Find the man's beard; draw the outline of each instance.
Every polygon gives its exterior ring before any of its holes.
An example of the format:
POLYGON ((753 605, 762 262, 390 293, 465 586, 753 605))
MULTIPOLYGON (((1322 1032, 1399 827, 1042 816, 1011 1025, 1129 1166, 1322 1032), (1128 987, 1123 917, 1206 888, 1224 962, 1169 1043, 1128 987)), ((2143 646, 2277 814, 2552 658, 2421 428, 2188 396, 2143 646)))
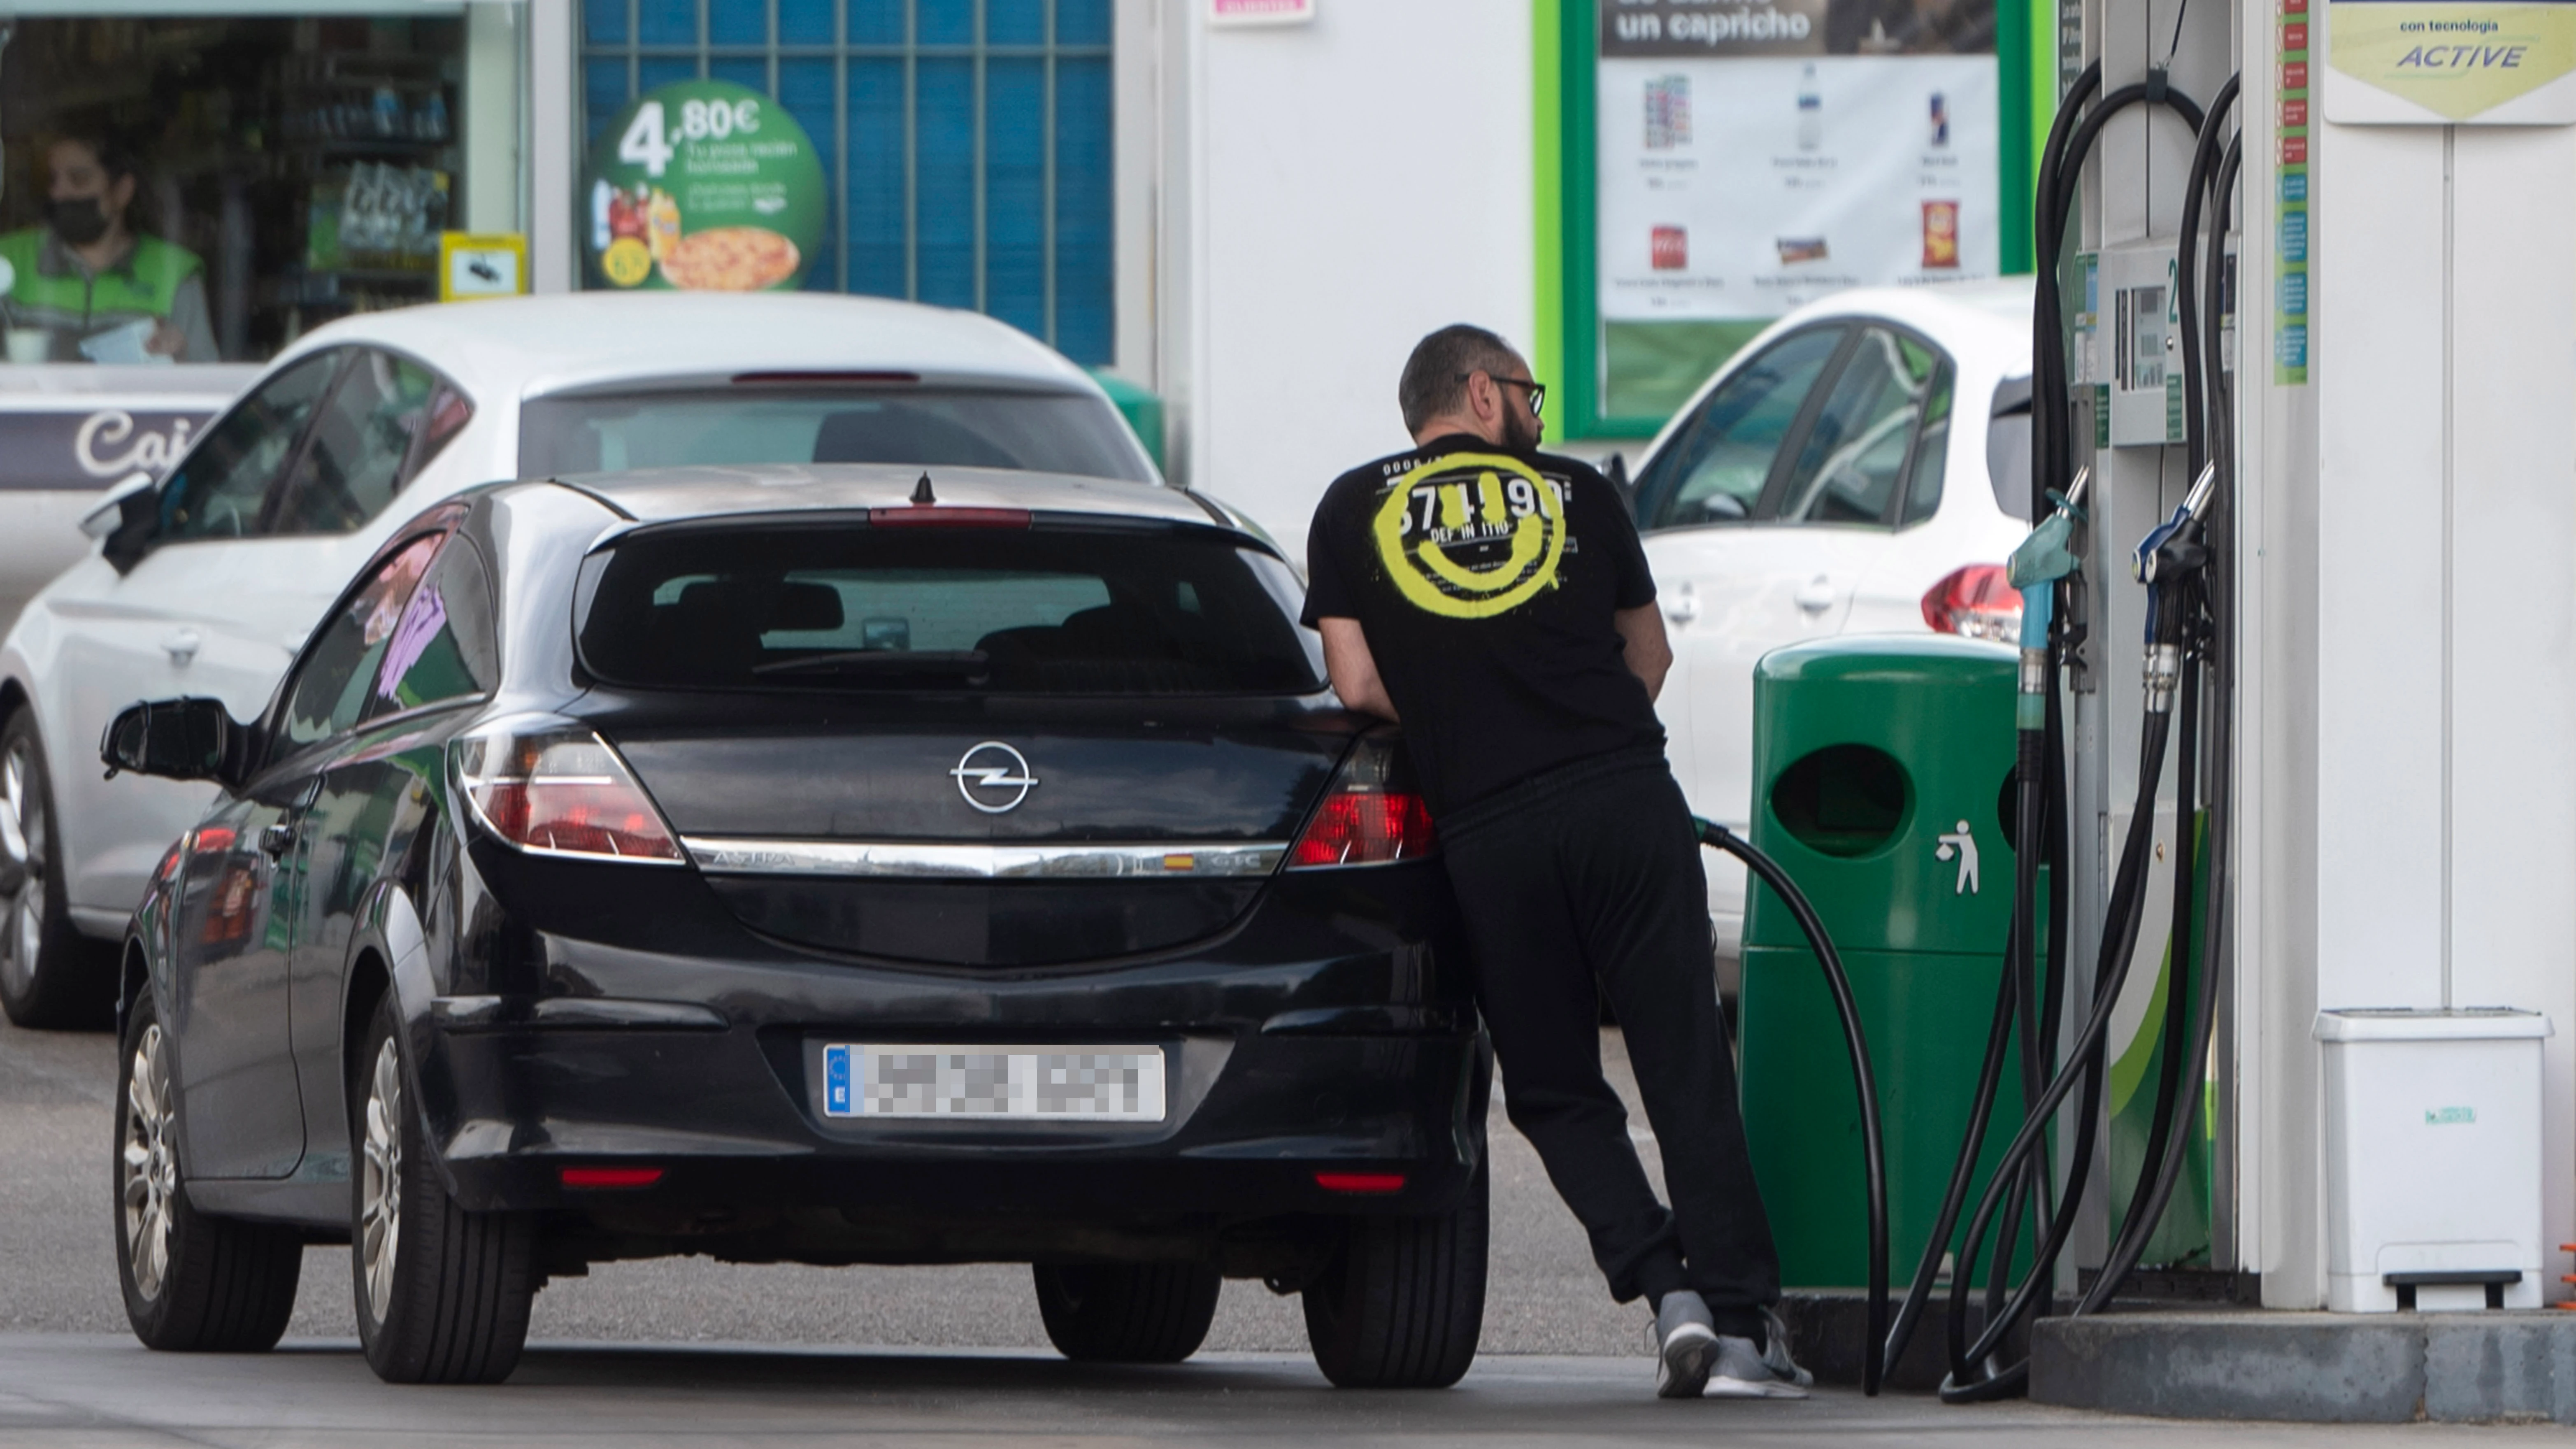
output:
POLYGON ((1519 410, 1506 408, 1503 419, 1504 445, 1518 451, 1535 451, 1540 444, 1543 434, 1543 423, 1519 410))

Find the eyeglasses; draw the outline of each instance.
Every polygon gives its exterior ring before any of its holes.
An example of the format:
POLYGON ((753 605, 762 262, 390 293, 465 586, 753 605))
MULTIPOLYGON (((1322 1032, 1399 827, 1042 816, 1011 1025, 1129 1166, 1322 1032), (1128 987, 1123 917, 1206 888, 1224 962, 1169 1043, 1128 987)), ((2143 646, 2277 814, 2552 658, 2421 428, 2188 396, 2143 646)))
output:
MULTIPOLYGON (((1530 380, 1510 378, 1488 373, 1489 379, 1499 385, 1528 389, 1530 411, 1534 417, 1542 415, 1546 393, 1546 385, 1530 380)), ((1465 382, 1475 374, 1469 373, 1456 374, 1456 380, 1465 382)))

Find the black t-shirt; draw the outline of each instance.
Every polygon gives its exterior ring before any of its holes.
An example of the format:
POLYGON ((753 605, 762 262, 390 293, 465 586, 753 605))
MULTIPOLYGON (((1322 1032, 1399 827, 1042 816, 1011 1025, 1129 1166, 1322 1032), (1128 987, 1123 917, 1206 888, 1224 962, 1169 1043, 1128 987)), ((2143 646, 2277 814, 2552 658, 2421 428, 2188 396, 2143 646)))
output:
POLYGON ((1650 604, 1656 594, 1632 519, 1611 483, 1576 459, 1508 449, 1459 434, 1354 469, 1333 482, 1318 508, 1309 533, 1306 623, 1342 616, 1360 622, 1434 812, 1464 806, 1555 766, 1613 750, 1662 743, 1663 732, 1641 680, 1628 668, 1613 613, 1650 604))

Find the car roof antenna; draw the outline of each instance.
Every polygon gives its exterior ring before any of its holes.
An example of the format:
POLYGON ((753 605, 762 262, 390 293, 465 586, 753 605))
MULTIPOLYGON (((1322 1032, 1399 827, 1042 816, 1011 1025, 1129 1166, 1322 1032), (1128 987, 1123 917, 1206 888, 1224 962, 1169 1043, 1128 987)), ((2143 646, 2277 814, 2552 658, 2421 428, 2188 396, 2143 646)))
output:
POLYGON ((915 506, 929 506, 937 503, 930 476, 925 470, 921 475, 909 501, 915 506))

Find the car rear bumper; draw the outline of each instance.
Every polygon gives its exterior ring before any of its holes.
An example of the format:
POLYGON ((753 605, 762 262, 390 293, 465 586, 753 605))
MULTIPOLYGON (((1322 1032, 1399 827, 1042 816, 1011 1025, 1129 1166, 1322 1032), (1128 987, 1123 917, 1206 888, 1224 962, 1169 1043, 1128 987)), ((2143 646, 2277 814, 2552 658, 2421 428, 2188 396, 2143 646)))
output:
POLYGON ((1043 969, 946 968, 823 955, 748 931, 693 874, 656 875, 647 896, 634 869, 477 854, 475 878, 506 887, 463 903, 464 931, 430 930, 438 999, 406 1003, 411 1055, 429 1138, 462 1207, 550 1213, 549 1240, 586 1236, 585 1258, 699 1251, 727 1257, 890 1262, 1078 1256, 1144 1235, 1158 1252, 1204 1250, 1245 1226, 1356 1213, 1440 1212, 1463 1200, 1482 1164, 1490 1054, 1477 1027, 1451 900, 1438 862, 1281 875, 1223 932, 1170 953, 1043 969), (1166 1103, 1160 1120, 842 1117, 826 1112, 824 1047, 830 1045, 1161 1049, 1166 1103), (566 1183, 566 1168, 660 1169, 650 1184, 605 1188, 566 1183), (1318 1173, 1373 1179, 1361 1193, 1319 1184, 1318 1173))
POLYGON ((585 975, 617 981, 619 996, 442 998, 415 1028, 415 1059, 431 1134, 461 1206, 476 1210, 541 1210, 703 1221, 814 1211, 904 1218, 1041 1216, 1060 1223, 1233 1222, 1301 1213, 1435 1212, 1460 1201, 1481 1161, 1489 1057, 1466 1006, 1312 1006, 1384 968, 1364 957, 1267 967, 1169 962, 1078 976, 981 982, 876 971, 749 964, 713 968, 726 988, 707 994, 708 963, 594 951, 585 975), (824 1110, 822 1048, 829 1043, 1160 1047, 1167 1098, 1160 1122, 834 1117, 824 1110), (651 1185, 602 1189, 565 1185, 564 1169, 602 1166, 660 1168, 651 1185), (1362 1193, 1325 1187, 1317 1174, 1373 1176, 1362 1193), (677 998, 682 976, 695 980, 702 1005, 677 998))

